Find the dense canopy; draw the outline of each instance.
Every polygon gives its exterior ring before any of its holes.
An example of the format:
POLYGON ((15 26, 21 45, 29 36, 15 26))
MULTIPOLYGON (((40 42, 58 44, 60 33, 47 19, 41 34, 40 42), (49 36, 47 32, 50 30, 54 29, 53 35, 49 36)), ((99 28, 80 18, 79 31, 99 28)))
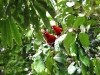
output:
POLYGON ((0 0, 0 75, 99 75, 100 73, 100 21, 100 1, 98 0, 0 0), (44 31, 48 32, 48 35, 44 35, 44 31), (53 38, 51 36, 52 34, 53 38), (52 43, 53 45, 50 44, 52 43))

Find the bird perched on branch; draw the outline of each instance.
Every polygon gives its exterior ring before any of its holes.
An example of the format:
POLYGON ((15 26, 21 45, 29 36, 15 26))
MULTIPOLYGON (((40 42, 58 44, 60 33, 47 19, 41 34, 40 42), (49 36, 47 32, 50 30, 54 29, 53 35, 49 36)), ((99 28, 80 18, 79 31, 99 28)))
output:
POLYGON ((54 46, 54 43, 56 39, 56 37, 43 29, 41 29, 41 31, 44 35, 47 43, 52 46, 54 46))
POLYGON ((57 36, 60 36, 63 30, 63 29, 55 25, 52 25, 52 28, 57 36))
POLYGON ((52 28, 57 36, 60 36, 63 30, 62 27, 61 23, 58 23, 58 26, 57 26, 55 21, 51 20, 50 23, 52 28))

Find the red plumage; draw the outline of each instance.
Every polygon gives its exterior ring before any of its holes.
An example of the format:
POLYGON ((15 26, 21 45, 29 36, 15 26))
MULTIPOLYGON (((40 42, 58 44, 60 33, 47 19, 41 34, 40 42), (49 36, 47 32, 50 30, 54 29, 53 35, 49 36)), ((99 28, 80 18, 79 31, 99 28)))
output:
POLYGON ((55 25, 53 25, 52 28, 57 36, 60 36, 62 31, 63 31, 62 28, 59 27, 55 25))
POLYGON ((53 35, 42 29, 41 32, 43 33, 48 44, 50 45, 54 44, 54 43, 56 39, 57 38, 53 35))

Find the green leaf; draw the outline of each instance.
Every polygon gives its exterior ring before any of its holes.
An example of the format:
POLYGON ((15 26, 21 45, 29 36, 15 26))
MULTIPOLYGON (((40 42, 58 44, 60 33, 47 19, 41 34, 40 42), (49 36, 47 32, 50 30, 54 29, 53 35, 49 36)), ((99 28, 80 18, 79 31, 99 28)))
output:
POLYGON ((94 69, 93 60, 90 60, 90 65, 89 69, 90 75, 94 75, 94 69))
POLYGON ((79 39, 82 45, 85 46, 89 46, 90 45, 89 36, 85 33, 79 33, 79 39))
POLYGON ((9 20, 7 18, 6 23, 7 24, 6 26, 7 28, 6 29, 7 33, 6 31, 7 35, 7 41, 8 47, 9 45, 12 49, 13 47, 13 38, 11 30, 11 27, 9 23, 9 20))
POLYGON ((67 18, 67 24, 68 26, 72 26, 73 25, 75 16, 71 15, 70 14, 67 18))
POLYGON ((58 62, 63 64, 66 63, 66 56, 64 54, 60 53, 59 53, 54 56, 54 60, 56 60, 58 62))
POLYGON ((83 64, 81 64, 82 75, 87 75, 87 67, 83 64))
POLYGON ((98 24, 98 21, 96 20, 97 21, 93 20, 89 20, 88 23, 89 25, 94 26, 98 24))
POLYGON ((53 58, 51 56, 51 51, 50 54, 47 56, 46 61, 45 63, 47 68, 49 71, 50 72, 52 72, 52 70, 54 62, 53 58))
POLYGON ((76 28, 77 28, 85 22, 85 17, 78 17, 74 23, 73 27, 76 28))
POLYGON ((31 14, 30 19, 31 21, 35 30, 35 31, 39 31, 39 25, 40 27, 39 22, 39 16, 37 15, 35 10, 33 6, 31 6, 32 10, 30 12, 30 16, 31 14))
POLYGON ((67 2, 65 0, 63 1, 59 1, 59 3, 55 4, 58 6, 63 5, 67 2))
POLYGON ((70 51, 71 56, 77 56, 77 52, 78 48, 76 44, 76 41, 75 41, 71 44, 70 51))
POLYGON ((0 20, 1 22, 0 28, 1 32, 1 38, 3 47, 6 48, 7 46, 7 30, 6 32, 7 28, 6 25, 7 27, 6 22, 5 20, 0 20))
POLYGON ((38 33, 40 25, 39 23, 39 20, 37 15, 35 15, 31 17, 31 20, 33 24, 33 26, 36 32, 37 31, 38 33))
POLYGON ((66 37, 63 42, 65 48, 71 47, 70 46, 70 44, 75 40, 76 36, 77 35, 73 32, 68 32, 67 36, 66 37))
POLYGON ((80 3, 76 1, 74 7, 75 9, 79 9, 81 4, 80 3))
POLYGON ((91 8, 93 9, 88 11, 86 16, 88 17, 92 15, 95 11, 95 7, 93 7, 91 8))
POLYGON ((95 28, 94 31, 98 33, 100 33, 100 28, 95 28))
POLYGON ((89 66, 90 65, 90 61, 89 57, 85 56, 81 56, 80 54, 80 59, 85 66, 89 66))
POLYGON ((49 20, 46 16, 46 11, 39 3, 35 2, 34 5, 34 6, 38 12, 43 21, 43 22, 48 29, 50 29, 50 24, 49 20))
POLYGON ((29 30, 26 35, 26 37, 30 38, 31 37, 32 37, 33 30, 29 30))
POLYGON ((57 65, 59 69, 60 74, 63 75, 68 75, 67 67, 63 64, 59 64, 59 62, 57 65))
POLYGON ((37 0, 39 4, 40 3, 44 8, 45 10, 46 8, 46 12, 47 10, 50 15, 51 15, 54 20, 56 20, 55 15, 56 17, 56 13, 52 5, 53 4, 49 2, 52 2, 50 1, 47 2, 51 4, 49 5, 47 5, 46 1, 41 0, 37 0))
POLYGON ((32 69, 33 69, 38 73, 42 73, 44 71, 45 67, 42 59, 41 56, 36 56, 34 59, 34 63, 32 65, 32 69))
POLYGON ((95 68, 94 66, 94 72, 98 75, 100 74, 100 60, 98 59, 94 59, 94 64, 95 68))
POLYGON ((95 0, 96 5, 97 4, 100 4, 100 1, 99 0, 95 0))
POLYGON ((0 8, 4 7, 3 6, 3 2, 4 4, 3 0, 0 0, 0 8))
POLYGON ((67 34, 63 34, 65 35, 61 35, 60 37, 56 39, 54 45, 55 51, 61 51, 65 49, 63 45, 63 41, 65 38, 67 34))
POLYGON ((89 67, 90 65, 90 60, 88 56, 84 54, 85 53, 81 50, 83 49, 79 49, 79 58, 80 60, 84 65, 89 67))
POLYGON ((41 32, 39 31, 40 32, 36 32, 34 33, 36 38, 40 41, 43 41, 43 37, 41 32))
POLYGON ((72 13, 73 12, 73 8, 72 7, 68 7, 63 11, 66 12, 72 13))
POLYGON ((14 22, 15 20, 21 30, 24 31, 25 31, 26 28, 23 22, 22 24, 21 22, 22 21, 21 18, 17 16, 13 16, 14 22))
POLYGON ((75 62, 73 62, 69 65, 68 69, 68 73, 71 74, 72 74, 76 71, 76 67, 74 66, 75 62))
POLYGON ((29 15, 29 9, 27 4, 25 0, 24 2, 25 6, 24 11, 24 23, 25 27, 28 27, 29 25, 29 17, 30 13, 29 15))
POLYGON ((21 45, 22 43, 21 36, 19 32, 18 28, 12 19, 9 20, 12 33, 14 39, 18 45, 21 45))
POLYGON ((37 45, 41 45, 42 41, 40 40, 34 40, 34 43, 37 45))
POLYGON ((27 44, 26 47, 26 52, 28 52, 31 48, 31 44, 27 44))
POLYGON ((4 1, 2 0, 0 0, 0 20, 3 16, 3 9, 4 1))

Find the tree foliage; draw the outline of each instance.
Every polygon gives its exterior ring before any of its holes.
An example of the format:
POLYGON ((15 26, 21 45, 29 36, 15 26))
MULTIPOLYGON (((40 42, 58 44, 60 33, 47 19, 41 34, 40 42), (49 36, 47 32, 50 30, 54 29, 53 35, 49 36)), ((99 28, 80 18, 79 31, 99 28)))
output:
POLYGON ((94 74, 98 75, 100 74, 99 69, 100 71, 100 57, 99 59, 100 53, 100 9, 100 1, 98 0, 0 0, 0 61, 0 75, 52 75, 94 75, 94 74), (46 43, 42 34, 40 30, 44 29, 51 33, 55 36, 55 34, 50 25, 50 20, 54 20, 58 26, 62 26, 63 32, 61 36, 57 37, 56 41, 55 42, 54 47, 52 47, 46 43))

